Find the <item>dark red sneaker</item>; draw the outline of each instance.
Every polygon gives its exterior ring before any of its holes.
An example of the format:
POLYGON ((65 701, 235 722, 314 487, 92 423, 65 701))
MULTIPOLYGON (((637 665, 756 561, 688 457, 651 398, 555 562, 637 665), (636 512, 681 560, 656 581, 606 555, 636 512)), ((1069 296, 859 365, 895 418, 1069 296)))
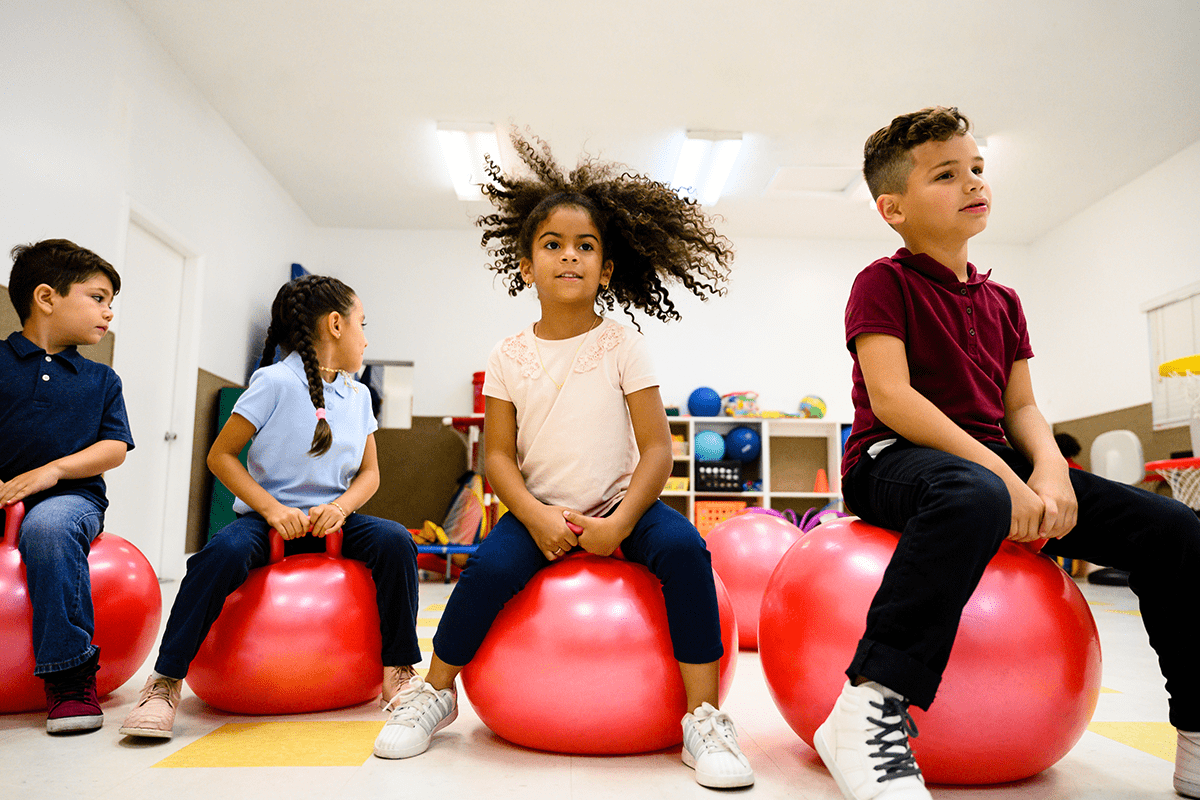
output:
POLYGON ((103 714, 98 701, 96 689, 96 674, 99 669, 98 652, 88 661, 76 667, 43 676, 47 701, 48 716, 46 725, 48 733, 64 733, 90 731, 101 728, 103 721, 103 714))

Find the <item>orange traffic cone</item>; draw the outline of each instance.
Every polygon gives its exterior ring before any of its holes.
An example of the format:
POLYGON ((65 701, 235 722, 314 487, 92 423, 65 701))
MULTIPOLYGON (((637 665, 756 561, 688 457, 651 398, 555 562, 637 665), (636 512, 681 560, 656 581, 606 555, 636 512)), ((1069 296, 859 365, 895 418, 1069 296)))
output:
POLYGON ((817 471, 813 491, 816 493, 825 493, 829 492, 829 485, 826 472, 824 468, 819 468, 817 471))

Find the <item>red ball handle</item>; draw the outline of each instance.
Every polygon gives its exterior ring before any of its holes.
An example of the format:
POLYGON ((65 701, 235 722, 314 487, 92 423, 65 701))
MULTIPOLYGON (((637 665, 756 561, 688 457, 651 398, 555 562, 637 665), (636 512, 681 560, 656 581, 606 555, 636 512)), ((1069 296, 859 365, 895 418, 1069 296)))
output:
MULTIPOLYGON (((270 548, 269 564, 277 563, 284 558, 284 540, 276 529, 272 528, 268 531, 270 548)), ((324 536, 327 555, 337 558, 342 557, 343 530, 339 528, 328 533, 324 536)))
POLYGON ((25 513, 23 502, 19 500, 11 505, 0 507, 0 511, 4 512, 5 516, 4 533, 4 546, 15 550, 18 544, 20 527, 25 513))

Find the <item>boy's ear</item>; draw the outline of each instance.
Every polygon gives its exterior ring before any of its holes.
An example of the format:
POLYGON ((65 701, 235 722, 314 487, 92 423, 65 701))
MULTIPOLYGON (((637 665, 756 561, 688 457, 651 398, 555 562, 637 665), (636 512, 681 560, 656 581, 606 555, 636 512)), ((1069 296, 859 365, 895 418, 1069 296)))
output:
POLYGON ((52 313, 55 300, 59 297, 58 293, 48 284, 43 283, 34 288, 32 295, 32 307, 47 315, 52 313))
POLYGON ((876 207, 883 220, 890 225, 895 225, 904 222, 904 214, 901 202, 901 196, 889 193, 885 193, 878 196, 876 200, 876 207))

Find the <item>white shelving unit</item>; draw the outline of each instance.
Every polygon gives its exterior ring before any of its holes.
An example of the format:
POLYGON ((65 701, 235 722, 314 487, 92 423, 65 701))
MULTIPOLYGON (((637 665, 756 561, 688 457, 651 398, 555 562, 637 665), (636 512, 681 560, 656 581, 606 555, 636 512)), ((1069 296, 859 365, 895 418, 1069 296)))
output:
POLYGON ((739 417, 669 417, 671 434, 684 436, 687 446, 687 455, 676 455, 672 476, 688 478, 688 490, 664 491, 662 499, 689 518, 695 521, 695 501, 700 500, 741 500, 749 505, 779 510, 792 509, 799 515, 809 508, 826 506, 831 502, 841 503, 840 468, 841 442, 841 423, 824 419, 739 417), (751 428, 759 433, 762 445, 758 458, 743 465, 743 481, 761 481, 761 491, 702 491, 698 489, 694 442, 696 434, 707 429, 724 435, 739 425, 751 428), (819 492, 813 491, 818 469, 825 469, 829 491, 819 492))

